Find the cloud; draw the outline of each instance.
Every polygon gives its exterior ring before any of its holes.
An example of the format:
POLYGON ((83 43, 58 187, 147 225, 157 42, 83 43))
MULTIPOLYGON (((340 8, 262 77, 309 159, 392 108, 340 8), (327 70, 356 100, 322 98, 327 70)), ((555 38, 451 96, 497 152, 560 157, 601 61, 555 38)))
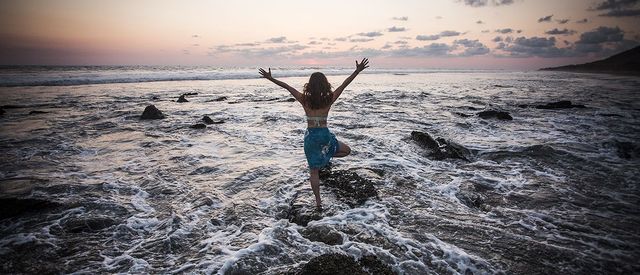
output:
POLYGON ((453 44, 462 46, 465 48, 464 52, 459 55, 463 56, 468 56, 483 55, 489 53, 490 51, 487 47, 478 40, 461 39, 459 40, 455 40, 453 44))
POLYGON ((316 41, 315 40, 313 41, 308 42, 308 45, 321 45, 324 43, 316 41))
POLYGON ((430 35, 418 35, 416 36, 416 40, 425 41, 437 40, 441 38, 442 37, 449 37, 458 36, 462 34, 462 33, 456 31, 446 30, 439 33, 440 34, 430 35))
POLYGON ((623 17, 640 16, 640 9, 638 4, 640 4, 640 0, 605 0, 588 9, 592 11, 602 11, 606 12, 598 15, 600 16, 615 17, 623 17))
POLYGON ((257 42, 253 43, 240 43, 234 44, 235 46, 248 47, 253 47, 258 46, 261 44, 257 42))
POLYGON ((267 39, 265 42, 270 43, 287 43, 289 42, 285 36, 281 36, 279 37, 275 37, 267 39))
POLYGON ((403 21, 408 21, 408 17, 406 16, 402 16, 400 17, 392 17, 392 20, 403 21))
POLYGON ((397 44, 404 45, 408 44, 408 42, 403 40, 399 40, 392 43, 397 44))
POLYGON ((456 31, 444 30, 446 31, 442 31, 439 35, 442 37, 447 37, 458 36, 462 33, 456 31))
POLYGON ((422 47, 419 47, 400 49, 389 52, 391 56, 405 57, 426 56, 448 56, 449 52, 453 50, 453 47, 443 43, 431 43, 433 44, 426 45, 422 47))
POLYGON ((444 18, 441 16, 437 16, 434 18, 439 20, 444 18))
POLYGON ((539 23, 544 22, 551 22, 553 15, 549 15, 538 19, 538 21, 539 23))
POLYGON ((375 39, 369 38, 353 38, 355 39, 350 39, 349 42, 356 42, 360 43, 372 41, 375 39))
POLYGON ((416 40, 424 41, 428 41, 437 40, 441 37, 438 35, 417 35, 416 38, 416 40))
POLYGON ((576 31, 567 29, 566 28, 561 30, 556 28, 553 29, 545 32, 545 33, 551 35, 572 35, 576 33, 576 31))
POLYGON ((482 7, 490 5, 493 6, 509 5, 514 3, 514 0, 458 0, 458 2, 462 2, 466 5, 468 5, 474 7, 482 7))
POLYGON ((194 38, 198 38, 201 37, 197 34, 194 34, 190 37, 194 38))
POLYGON ((502 29, 499 29, 495 30, 495 32, 503 34, 512 33, 514 30, 510 28, 506 28, 502 29))
POLYGON ((380 32, 375 32, 375 31, 373 32, 365 32, 359 33, 356 35, 367 37, 376 37, 384 35, 380 32))
POLYGON ((485 23, 481 20, 479 20, 475 22, 477 23, 475 24, 483 24, 485 23))
POLYGON ((488 33, 491 31, 489 30, 482 30, 481 33, 488 33))
POLYGON ((623 40, 624 34, 622 30, 618 27, 613 28, 601 26, 589 32, 581 33, 580 38, 575 44, 597 44, 609 42, 619 42, 623 40))
POLYGON ((572 56, 574 55, 570 49, 566 48, 557 48, 555 45, 556 41, 555 37, 534 37, 529 38, 525 37, 519 37, 513 40, 513 43, 507 43, 509 44, 501 43, 497 48, 507 53, 507 56, 512 57, 542 57, 547 58, 572 56))
POLYGON ((503 41, 503 38, 501 36, 497 36, 491 40, 494 42, 499 42, 503 41))
POLYGON ((388 29, 389 32, 402 32, 406 31, 406 28, 402 27, 398 27, 394 26, 388 29))
POLYGON ((340 38, 335 38, 334 41, 340 41, 342 42, 347 41, 347 38, 345 37, 338 37, 340 38))
POLYGON ((571 20, 569 19, 559 19, 555 21, 558 22, 560 24, 565 24, 569 22, 571 20))
POLYGON ((574 22, 581 24, 587 23, 589 22, 587 18, 584 18, 584 19, 576 21, 574 22))

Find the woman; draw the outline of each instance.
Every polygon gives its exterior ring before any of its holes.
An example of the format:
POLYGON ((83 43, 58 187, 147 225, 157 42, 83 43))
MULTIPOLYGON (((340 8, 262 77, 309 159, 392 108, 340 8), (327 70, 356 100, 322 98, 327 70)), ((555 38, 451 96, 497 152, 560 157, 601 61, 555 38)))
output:
POLYGON ((287 84, 272 77, 270 68, 266 71, 260 67, 259 71, 260 75, 281 87, 289 91, 297 101, 301 103, 307 118, 307 129, 304 139, 304 150, 310 170, 310 178, 311 186, 315 196, 317 208, 321 208, 321 201, 319 191, 319 169, 327 165, 332 157, 343 157, 349 155, 351 151, 350 147, 336 139, 335 135, 330 132, 327 127, 327 117, 331 107, 345 89, 361 71, 369 67, 367 58, 364 58, 359 64, 356 59, 356 70, 336 89, 331 92, 331 86, 324 74, 317 72, 313 73, 310 78, 308 83, 304 85, 303 94, 287 84))

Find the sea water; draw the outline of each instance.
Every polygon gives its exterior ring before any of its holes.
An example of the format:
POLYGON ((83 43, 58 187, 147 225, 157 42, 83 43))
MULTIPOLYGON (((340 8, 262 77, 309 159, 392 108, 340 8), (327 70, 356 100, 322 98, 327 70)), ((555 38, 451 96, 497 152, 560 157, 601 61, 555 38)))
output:
MULTIPOLYGON (((323 227, 341 235, 343 244, 331 245, 307 239, 301 232, 306 229, 285 217, 294 199, 314 205, 303 148, 305 123, 303 108, 285 90, 258 76, 256 68, 162 67, 5 67, 0 70, 0 104, 6 112, 0 116, 0 188, 4 206, 13 198, 32 198, 46 206, 0 220, 0 253, 2 273, 26 272, 99 273, 280 273, 302 265, 318 254, 341 253, 357 258, 372 254, 399 273, 489 274, 632 273, 640 269, 640 169, 639 149, 640 131, 640 79, 636 77, 556 72, 413 70, 368 70, 357 77, 331 109, 328 125, 333 133, 352 148, 351 156, 332 160, 333 170, 382 171, 376 176, 362 174, 373 181, 379 195, 360 206, 337 208, 305 227, 323 227), (411 137, 411 131, 425 132, 461 144, 472 152, 468 160, 433 160, 411 137), (534 106, 568 99, 587 108, 539 109, 534 106), (167 116, 160 120, 139 120, 140 113, 152 103, 167 116), (481 119, 476 113, 485 110, 508 111, 514 120, 481 119), (225 123, 209 125, 206 129, 191 129, 204 115, 225 123), (175 102, 184 93, 189 102, 175 102)), ((301 90, 311 72, 323 70, 336 88, 352 70, 343 68, 271 68, 274 76, 301 90)), ((323 198, 334 196, 326 186, 320 186, 323 198)))

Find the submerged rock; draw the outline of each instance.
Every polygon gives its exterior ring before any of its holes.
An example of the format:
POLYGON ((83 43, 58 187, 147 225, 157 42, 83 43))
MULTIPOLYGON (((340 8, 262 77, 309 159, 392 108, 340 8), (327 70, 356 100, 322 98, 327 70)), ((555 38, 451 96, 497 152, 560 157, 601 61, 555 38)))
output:
POLYGON ((329 275, 338 274, 361 275, 376 274, 381 274, 385 275, 390 274, 395 274, 389 266, 385 264, 376 257, 372 255, 364 256, 358 262, 352 257, 347 255, 335 253, 331 253, 329 254, 324 254, 311 259, 310 261, 300 267, 300 269, 295 271, 292 270, 289 274, 303 275, 310 274, 315 274, 320 275, 325 274, 329 275))
POLYGON ((356 172, 342 170, 340 171, 333 171, 329 173, 323 181, 324 185, 330 187, 332 192, 336 194, 337 198, 351 207, 362 205, 370 198, 377 197, 378 194, 371 181, 360 176, 356 172))
POLYGON ((301 235, 308 239, 312 241, 320 242, 324 243, 328 245, 338 245, 343 244, 343 240, 342 235, 335 230, 328 226, 324 225, 317 225, 315 226, 311 226, 304 228, 300 230, 301 235))
POLYGON ((584 105, 578 105, 572 104, 572 102, 567 100, 563 100, 563 101, 554 102, 545 104, 546 105, 536 105, 535 108, 540 109, 558 109, 577 108, 586 108, 586 106, 584 105))
POLYGON ((224 120, 215 120, 215 121, 208 116, 205 115, 202 119, 206 124, 220 124, 224 123, 224 120))
POLYGON ((214 101, 224 101, 228 99, 229 98, 225 96, 221 96, 219 97, 214 99, 214 101))
POLYGON ((428 157, 432 158, 436 160, 441 160, 449 158, 466 160, 469 161, 468 156, 471 156, 471 151, 461 145, 451 141, 446 140, 440 137, 436 139, 432 138, 429 134, 417 131, 411 131, 411 139, 415 141, 419 145, 424 148, 428 149, 428 157))
POLYGON ((486 111, 483 111, 476 114, 481 118, 485 119, 496 118, 502 120, 513 120, 512 116, 507 112, 501 111, 490 110, 486 111))
POLYGON ((198 124, 191 125, 190 128, 195 129, 205 129, 207 126, 206 125, 201 123, 196 123, 198 124))
POLYGON ((140 119, 164 119, 165 117, 165 115, 153 105, 150 105, 146 107, 141 116, 140 119))
POLYGON ((627 142, 615 141, 614 145, 615 145, 616 150, 617 154, 620 158, 629 159, 636 157, 640 154, 640 146, 636 146, 636 145, 630 142, 627 142))
POLYGON ((180 96, 177 101, 179 103, 187 102, 189 101, 185 98, 185 94, 184 94, 180 96))

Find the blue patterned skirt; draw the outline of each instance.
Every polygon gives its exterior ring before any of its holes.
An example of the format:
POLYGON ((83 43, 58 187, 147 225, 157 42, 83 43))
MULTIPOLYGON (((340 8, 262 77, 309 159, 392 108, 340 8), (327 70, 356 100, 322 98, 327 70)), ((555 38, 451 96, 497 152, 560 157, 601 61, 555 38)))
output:
POLYGON ((334 155, 338 150, 338 142, 334 134, 331 133, 328 128, 324 127, 320 128, 307 128, 304 138, 304 149, 307 161, 310 169, 318 169, 326 166, 334 155))

